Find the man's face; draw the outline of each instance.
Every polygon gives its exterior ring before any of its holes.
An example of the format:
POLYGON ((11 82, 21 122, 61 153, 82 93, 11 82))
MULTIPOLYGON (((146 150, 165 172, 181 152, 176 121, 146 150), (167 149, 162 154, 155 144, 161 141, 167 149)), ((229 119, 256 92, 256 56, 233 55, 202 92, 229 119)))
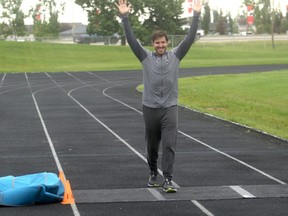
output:
POLYGON ((157 54, 161 56, 162 55, 165 53, 168 45, 168 41, 165 40, 167 39, 163 36, 164 37, 160 37, 155 40, 154 41, 152 44, 157 54))

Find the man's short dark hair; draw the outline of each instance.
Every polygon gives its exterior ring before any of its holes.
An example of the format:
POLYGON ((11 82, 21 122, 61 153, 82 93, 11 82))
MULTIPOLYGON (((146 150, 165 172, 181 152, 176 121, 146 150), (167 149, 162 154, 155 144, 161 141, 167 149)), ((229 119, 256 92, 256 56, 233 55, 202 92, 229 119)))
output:
POLYGON ((164 37, 165 37, 165 38, 168 43, 168 37, 166 32, 162 30, 157 30, 153 32, 152 37, 152 42, 153 42, 159 38, 164 37))

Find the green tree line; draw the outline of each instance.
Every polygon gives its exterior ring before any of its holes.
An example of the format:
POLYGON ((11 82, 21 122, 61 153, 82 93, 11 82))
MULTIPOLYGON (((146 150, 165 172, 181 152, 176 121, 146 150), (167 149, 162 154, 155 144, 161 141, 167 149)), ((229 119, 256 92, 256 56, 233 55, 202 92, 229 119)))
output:
MULTIPOLYGON (((65 4, 55 0, 43 0, 30 9, 29 13, 25 15, 21 10, 21 5, 23 0, 0 0, 0 8, 2 8, 2 14, 0 14, 0 36, 5 38, 8 36, 18 37, 27 34, 24 22, 25 17, 33 17, 34 22, 33 29, 33 33, 35 37, 58 37, 60 29, 58 17, 64 10, 65 4)), ((183 11, 182 5, 185 0, 129 0, 133 6, 130 17, 131 22, 137 38, 144 44, 150 44, 150 33, 156 29, 160 29, 164 30, 171 35, 180 35, 185 33, 181 26, 191 22, 191 19, 181 18, 183 11)), ((125 39, 115 4, 116 0, 75 0, 75 3, 81 6, 88 14, 88 20, 87 33, 91 35, 96 34, 104 36, 110 36, 114 34, 119 34, 122 38, 122 44, 125 44, 125 39)), ((272 8, 269 0, 243 0, 243 6, 248 5, 253 5, 254 9, 254 21, 255 33, 286 33, 288 29, 288 14, 283 15, 281 11, 272 8)), ((214 33, 218 33, 222 35, 232 33, 238 33, 238 25, 247 25, 247 30, 252 27, 247 24, 247 15, 245 11, 233 19, 230 14, 223 14, 223 12, 211 9, 208 2, 204 3, 201 18, 200 27, 204 30, 205 34, 214 33), (210 18, 213 14, 213 20, 210 18)))
POLYGON ((59 5, 56 4, 56 0, 42 0, 29 10, 28 14, 25 15, 21 9, 21 6, 24 0, 0 0, 0 6, 3 12, 0 15, 0 35, 4 38, 11 36, 16 40, 18 36, 24 36, 28 34, 27 30, 24 23, 24 19, 28 17, 33 17, 33 31, 34 37, 38 38, 43 37, 59 37, 59 25, 58 16, 64 9, 65 5, 62 3, 59 5))

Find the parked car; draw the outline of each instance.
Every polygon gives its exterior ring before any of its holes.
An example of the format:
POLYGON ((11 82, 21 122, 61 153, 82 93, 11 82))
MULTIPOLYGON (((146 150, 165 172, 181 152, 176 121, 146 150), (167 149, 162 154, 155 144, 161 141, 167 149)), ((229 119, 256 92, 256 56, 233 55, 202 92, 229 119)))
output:
POLYGON ((94 34, 95 35, 82 34, 80 35, 76 35, 73 37, 73 41, 76 43, 81 44, 101 43, 104 43, 106 45, 112 44, 116 44, 119 40, 121 38, 117 35, 109 36, 102 36, 94 34))
POLYGON ((253 35, 253 32, 249 31, 246 32, 245 30, 244 32, 240 32, 241 37, 242 36, 246 36, 253 35))

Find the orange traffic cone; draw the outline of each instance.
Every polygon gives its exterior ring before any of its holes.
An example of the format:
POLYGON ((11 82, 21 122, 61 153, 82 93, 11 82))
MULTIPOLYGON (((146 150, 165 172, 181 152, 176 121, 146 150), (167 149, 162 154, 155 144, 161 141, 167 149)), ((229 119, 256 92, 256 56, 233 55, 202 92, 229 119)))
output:
POLYGON ((59 173, 59 177, 62 182, 64 186, 65 190, 63 198, 62 204, 74 204, 75 202, 75 201, 72 191, 71 186, 69 180, 66 180, 66 179, 63 172, 61 170, 59 173))

